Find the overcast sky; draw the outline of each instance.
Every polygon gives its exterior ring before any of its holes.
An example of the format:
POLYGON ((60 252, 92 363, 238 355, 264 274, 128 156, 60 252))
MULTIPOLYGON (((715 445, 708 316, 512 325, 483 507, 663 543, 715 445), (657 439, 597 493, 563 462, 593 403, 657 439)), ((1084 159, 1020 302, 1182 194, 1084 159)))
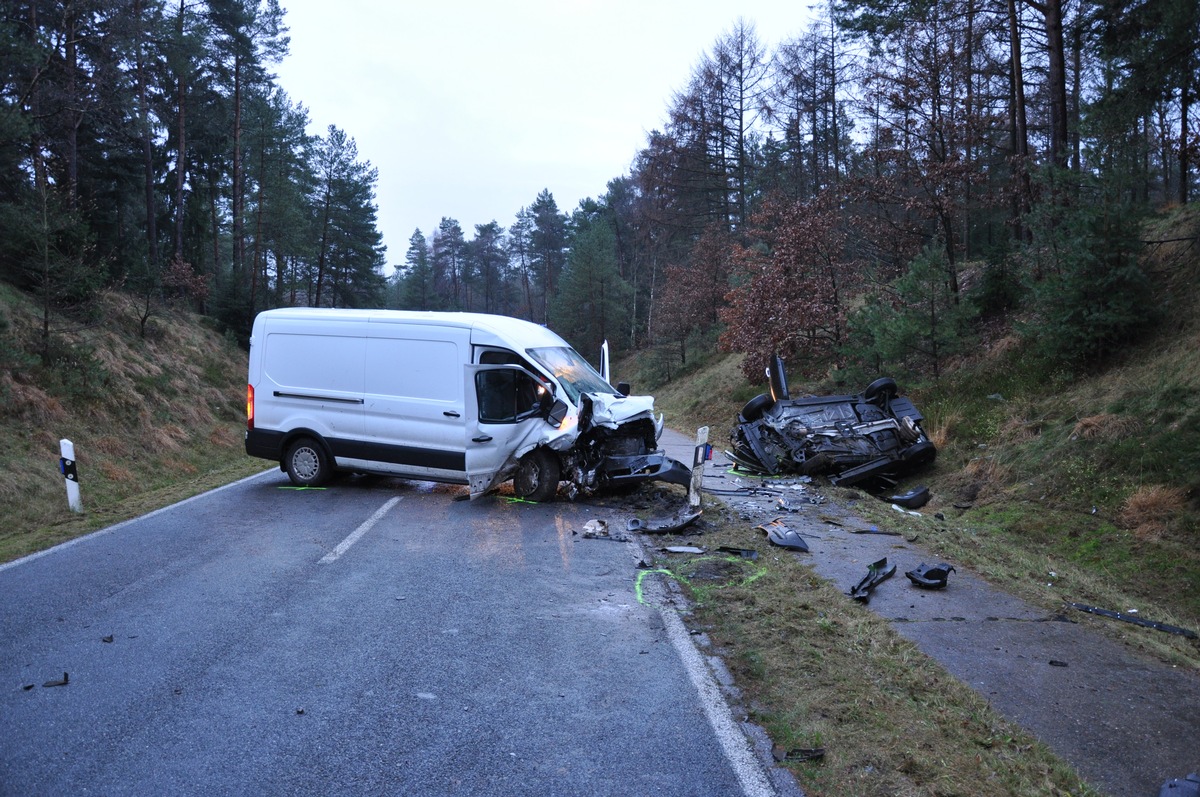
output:
POLYGON ((803 31, 808 13, 806 3, 784 0, 482 0, 411 3, 406 0, 282 0, 291 39, 290 53, 276 69, 280 86, 310 111, 310 133, 322 134, 333 124, 356 140, 359 158, 378 168, 378 223, 388 249, 386 274, 403 261, 411 235, 417 227, 428 239, 444 215, 458 220, 468 240, 477 226, 494 220, 507 229, 519 209, 531 205, 540 191, 549 188, 562 212, 570 213, 583 198, 603 196, 608 180, 626 174, 651 130, 662 128, 673 93, 682 90, 704 53, 741 18, 754 25, 760 39, 768 48, 803 31))

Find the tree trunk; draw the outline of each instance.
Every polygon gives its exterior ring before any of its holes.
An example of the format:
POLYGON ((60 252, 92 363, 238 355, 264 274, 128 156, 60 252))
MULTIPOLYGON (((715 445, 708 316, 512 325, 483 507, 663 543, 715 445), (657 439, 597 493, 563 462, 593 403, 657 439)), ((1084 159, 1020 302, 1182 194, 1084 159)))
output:
POLYGON ((241 55, 237 54, 234 61, 234 106, 232 160, 232 191, 231 202, 232 224, 232 267, 235 280, 243 279, 242 269, 244 264, 243 216, 243 198, 242 193, 243 173, 242 152, 241 147, 243 91, 241 68, 241 55))
POLYGON ((136 34, 138 38, 136 46, 136 76, 142 139, 144 179, 144 194, 148 251, 148 265, 153 275, 159 262, 156 222, 155 195, 153 164, 153 147, 148 100, 145 57, 144 52, 145 33, 142 25, 144 8, 141 0, 134 0, 133 13, 136 19, 136 34))
POLYGON ((1188 59, 1189 63, 1183 74, 1181 89, 1180 111, 1181 117, 1180 125, 1179 168, 1179 201, 1181 205, 1186 205, 1189 201, 1189 176, 1190 168, 1189 145, 1189 117, 1193 85, 1194 70, 1192 66, 1193 56, 1189 55, 1188 59))
POLYGON ((1048 64, 1047 83, 1050 105, 1050 157, 1056 166, 1063 167, 1067 166, 1068 139, 1065 52, 1063 33, 1063 0, 1044 0, 1044 2, 1031 2, 1031 6, 1043 15, 1046 35, 1048 64))
MULTIPOLYGON (((174 260, 183 261, 184 191, 186 180, 186 128, 185 121, 187 102, 187 86, 184 71, 177 76, 178 81, 176 98, 177 122, 177 155, 175 189, 174 260)), ((178 44, 182 48, 184 44, 186 0, 180 0, 177 30, 178 44)))
POLYGON ((69 109, 66 130, 66 163, 67 167, 66 194, 67 205, 72 211, 77 207, 78 185, 78 128, 82 115, 81 109, 82 101, 78 94, 77 77, 78 61, 76 19, 72 5, 68 4, 64 13, 65 57, 69 109))
POLYGON ((1013 192, 1012 205, 1012 215, 1013 235, 1019 240, 1025 238, 1022 217, 1027 210, 1032 190, 1028 171, 1029 163, 1029 146, 1019 20, 1016 0, 1007 0, 1010 42, 1010 144, 1014 160, 1014 166, 1019 172, 1020 189, 1013 192))

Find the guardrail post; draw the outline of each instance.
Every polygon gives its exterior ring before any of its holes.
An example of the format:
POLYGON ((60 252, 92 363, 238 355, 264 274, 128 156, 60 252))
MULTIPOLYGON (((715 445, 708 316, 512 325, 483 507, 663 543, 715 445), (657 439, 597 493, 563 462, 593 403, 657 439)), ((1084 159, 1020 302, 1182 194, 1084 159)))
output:
POLYGON ((73 443, 68 439, 60 439, 60 470, 64 477, 68 501, 71 512, 82 513, 83 509, 78 478, 77 468, 73 443))

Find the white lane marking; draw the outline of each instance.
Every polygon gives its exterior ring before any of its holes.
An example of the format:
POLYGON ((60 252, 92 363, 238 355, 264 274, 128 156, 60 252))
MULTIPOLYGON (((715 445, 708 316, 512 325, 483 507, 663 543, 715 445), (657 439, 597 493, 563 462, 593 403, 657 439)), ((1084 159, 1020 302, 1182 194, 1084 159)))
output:
POLYGON ((777 792, 771 784, 761 763, 733 716, 721 690, 686 627, 675 610, 668 605, 666 591, 659 579, 647 582, 654 585, 652 592, 657 594, 654 601, 672 644, 677 651, 698 695, 705 714, 726 756, 738 779, 745 797, 777 797, 777 792))
POLYGON ((365 534, 397 503, 401 500, 399 496, 390 499, 366 521, 347 537, 332 551, 319 560, 319 564, 328 564, 334 562, 361 538, 365 534))

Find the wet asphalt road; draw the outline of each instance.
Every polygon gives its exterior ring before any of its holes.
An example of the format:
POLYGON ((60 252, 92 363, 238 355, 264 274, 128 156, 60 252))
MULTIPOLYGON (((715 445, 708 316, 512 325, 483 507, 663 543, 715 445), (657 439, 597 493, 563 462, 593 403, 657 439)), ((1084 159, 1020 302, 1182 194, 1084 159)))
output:
POLYGON ((637 546, 584 538, 578 533, 594 511, 584 504, 515 504, 493 496, 474 502, 453 500, 463 489, 383 479, 350 479, 325 490, 290 490, 285 476, 274 471, 0 569, 0 795, 268 794, 507 795, 726 795, 775 793, 729 754, 657 610, 637 602, 634 590, 637 546), (43 686, 67 672, 66 686, 43 686))

